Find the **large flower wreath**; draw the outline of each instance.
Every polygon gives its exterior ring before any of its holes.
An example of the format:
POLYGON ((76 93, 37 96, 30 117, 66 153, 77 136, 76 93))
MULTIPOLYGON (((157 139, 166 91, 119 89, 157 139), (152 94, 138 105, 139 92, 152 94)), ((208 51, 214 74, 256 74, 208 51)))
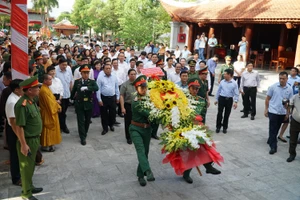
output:
POLYGON ((143 107, 151 110, 149 117, 150 121, 155 121, 164 127, 163 133, 161 133, 161 144, 163 145, 162 152, 167 154, 162 163, 170 163, 178 175, 182 175, 185 170, 210 162, 214 162, 220 165, 220 162, 223 162, 223 158, 215 149, 215 145, 206 126, 201 123, 201 116, 196 116, 194 111, 197 106, 204 108, 205 104, 201 103, 186 90, 181 89, 171 81, 159 80, 152 80, 148 85, 149 90, 146 96, 142 97, 143 107))

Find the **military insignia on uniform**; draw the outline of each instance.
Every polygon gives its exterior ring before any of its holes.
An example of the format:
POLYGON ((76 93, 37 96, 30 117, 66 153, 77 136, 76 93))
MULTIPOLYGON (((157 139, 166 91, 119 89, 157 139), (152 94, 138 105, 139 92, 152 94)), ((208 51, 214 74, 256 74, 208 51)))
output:
POLYGON ((143 81, 146 79, 142 78, 139 80, 143 81))
POLYGON ((136 97, 135 96, 134 101, 138 101, 138 97, 136 97))
POLYGON ((196 83, 199 83, 198 80, 193 81, 196 83))
POLYGON ((26 106, 27 104, 27 100, 25 98, 22 103, 22 106, 26 106))

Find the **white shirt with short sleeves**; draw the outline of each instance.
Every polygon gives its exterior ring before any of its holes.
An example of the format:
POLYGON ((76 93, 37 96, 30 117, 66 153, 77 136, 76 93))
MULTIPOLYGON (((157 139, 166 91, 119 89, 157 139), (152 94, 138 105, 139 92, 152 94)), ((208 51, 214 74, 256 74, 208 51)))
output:
POLYGON ((5 108, 5 110, 6 116, 8 120, 7 120, 10 126, 11 126, 11 124, 9 118, 15 118, 15 116, 14 107, 17 102, 20 98, 19 96, 12 92, 9 96, 6 103, 5 108))

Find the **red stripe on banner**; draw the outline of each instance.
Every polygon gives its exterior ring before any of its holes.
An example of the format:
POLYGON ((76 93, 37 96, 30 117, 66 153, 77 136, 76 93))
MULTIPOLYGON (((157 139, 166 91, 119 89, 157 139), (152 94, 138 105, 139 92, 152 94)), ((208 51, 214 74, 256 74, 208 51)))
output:
MULTIPOLYGON (((28 24, 28 15, 21 10, 17 5, 13 3, 15 1, 12 1, 12 5, 11 6, 12 10, 11 15, 11 23, 12 27, 20 33, 25 36, 27 36, 28 31, 28 27, 25 25, 28 24)), ((26 3, 27 2, 23 3, 26 4, 26 3)))
MULTIPOLYGON (((24 41, 20 41, 28 47, 28 25, 27 27, 28 22, 27 1, 28 0, 11 0, 11 27, 17 31, 20 34, 24 35, 24 41), (26 8, 25 12, 16 5, 21 5, 25 8, 26 8)), ((17 72, 28 76, 29 74, 28 65, 28 56, 27 49, 29 48, 26 48, 25 52, 16 45, 18 44, 12 43, 11 47, 12 51, 12 60, 11 58, 12 66, 13 70, 17 72)), ((12 41, 14 41, 13 37, 17 37, 13 34, 12 37, 12 41)), ((13 78, 16 78, 16 74, 15 76, 14 73, 12 74, 13 78)))
POLYGON ((1 13, 5 14, 10 15, 10 14, 9 10, 4 10, 0 9, 0 13, 1 13))
POLYGON ((15 45, 13 44, 11 45, 12 51, 13 53, 14 51, 14 55, 16 55, 12 61, 12 68, 13 68, 17 71, 23 74, 28 75, 29 75, 28 66, 28 54, 24 52, 15 45), (27 59, 24 59, 25 58, 27 59))
POLYGON ((12 54, 12 68, 19 72, 20 73, 27 75, 29 75, 28 64, 28 54, 24 52, 15 45, 13 44, 11 44, 12 54))
POLYGON ((4 9, 8 9, 9 11, 9 7, 5 6, 4 6, 0 4, 0 8, 4 9))

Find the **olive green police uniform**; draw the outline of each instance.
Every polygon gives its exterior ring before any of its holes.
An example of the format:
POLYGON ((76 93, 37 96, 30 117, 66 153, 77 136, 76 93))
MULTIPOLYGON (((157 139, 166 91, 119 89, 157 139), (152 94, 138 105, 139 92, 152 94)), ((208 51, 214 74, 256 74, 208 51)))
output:
MULTIPOLYGON (((149 123, 148 118, 150 110, 143 108, 141 98, 138 94, 133 100, 131 105, 132 109, 132 119, 131 124, 129 128, 129 132, 133 143, 134 143, 137 154, 138 160, 139 162, 137 170, 137 175, 142 186, 146 185, 144 178, 145 175, 147 175, 147 181, 153 181, 154 179, 149 163, 148 158, 149 148, 151 137, 152 127, 149 123)), ((146 76, 142 75, 136 79, 133 83, 136 87, 140 84, 146 84, 145 82, 141 83, 141 80, 146 80, 146 76)))
MULTIPOLYGON (((95 81, 90 79, 85 80, 81 78, 76 80, 75 80, 73 88, 71 92, 71 99, 74 100, 75 109, 77 116, 78 131, 81 140, 81 144, 84 145, 86 144, 86 140, 87 134, 89 128, 90 122, 92 116, 93 100, 93 92, 95 92, 99 89, 95 81)), ((89 72, 90 70, 88 65, 84 65, 80 67, 80 71, 83 72, 89 72)))
MULTIPOLYGON (((202 116, 203 120, 202 122, 205 124, 206 119, 207 107, 207 92, 209 91, 208 88, 208 82, 207 80, 201 81, 203 80, 199 79, 200 86, 199 90, 197 94, 197 95, 202 98, 199 98, 200 104, 199 104, 202 108, 200 112, 198 113, 199 112, 195 112, 199 114, 202 116)), ((199 74, 203 72, 208 72, 207 69, 207 67, 206 67, 199 70, 199 74)))
MULTIPOLYGON (((17 141, 17 149, 20 166, 20 170, 22 185, 22 197, 27 198, 32 197, 32 191, 34 188, 32 181, 33 174, 35 169, 35 159, 40 143, 40 135, 42 131, 42 121, 39 108, 34 100, 29 98, 25 93, 24 96, 20 98, 16 104, 14 109, 16 121, 17 126, 23 127, 25 140, 30 149, 28 156, 24 156, 21 152, 21 145, 19 141, 17 141)), ((37 77, 35 76, 20 83, 23 88, 37 87, 39 84, 37 81, 37 77)))
MULTIPOLYGON (((188 71, 188 79, 191 79, 198 78, 198 71, 195 70, 194 72, 188 71)), ((195 68, 196 65, 196 61, 194 60, 190 60, 189 62, 188 60, 188 64, 190 68, 193 67, 195 68)))
MULTIPOLYGON (((221 80, 225 79, 224 78, 224 71, 227 69, 232 69, 230 70, 234 71, 234 66, 232 64, 226 65, 228 64, 223 64, 225 65, 222 65, 220 70, 222 71, 220 71, 221 75, 221 80)), ((226 61, 226 59, 230 59, 231 61, 231 57, 230 56, 226 56, 225 59, 226 61)))

